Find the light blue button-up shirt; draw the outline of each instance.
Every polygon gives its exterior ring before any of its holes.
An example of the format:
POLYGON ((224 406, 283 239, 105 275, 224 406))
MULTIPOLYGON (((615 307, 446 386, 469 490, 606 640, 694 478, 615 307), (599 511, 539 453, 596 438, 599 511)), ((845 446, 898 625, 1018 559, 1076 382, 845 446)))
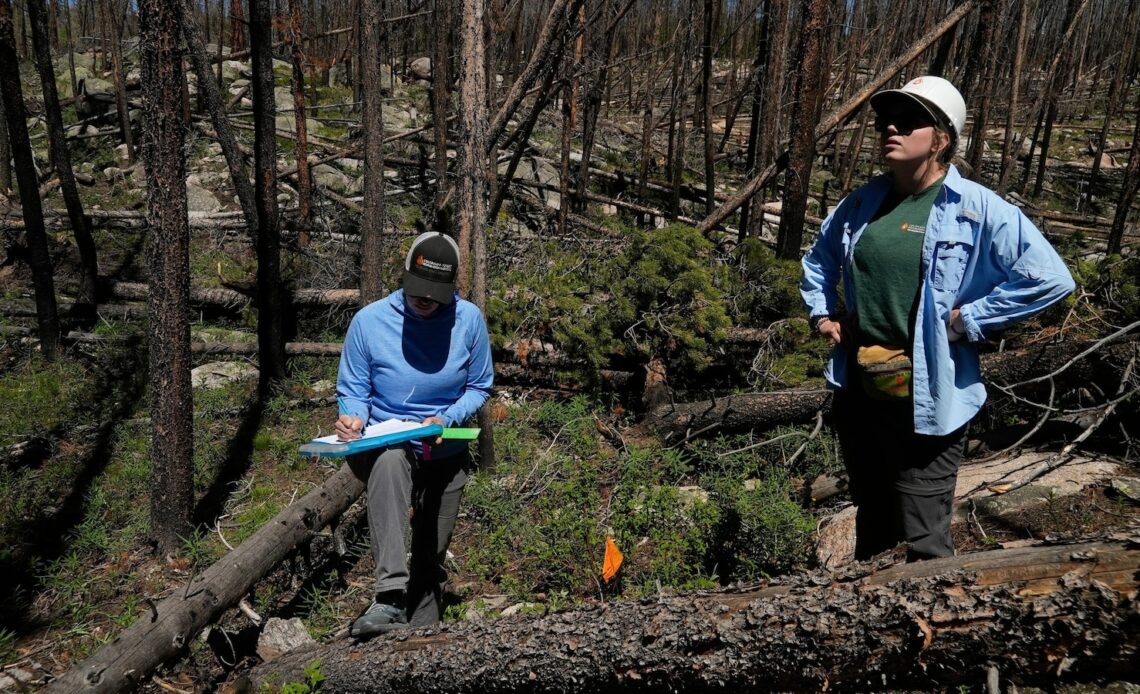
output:
MULTIPOLYGON (((964 425, 976 414, 986 399, 975 343, 1058 302, 1074 290, 1075 283, 1059 255, 1021 211, 985 187, 965 179, 951 165, 929 216, 920 262, 922 272, 912 357, 915 431, 920 434, 945 435, 964 425), (951 343, 948 339, 947 322, 952 308, 959 308, 967 338, 951 343)), ((891 176, 882 174, 847 196, 824 222, 815 243, 803 259, 802 296, 811 317, 839 314, 838 287, 842 278, 845 305, 850 313, 856 307, 852 274, 852 250, 891 188, 891 176)), ((848 381, 848 360, 844 346, 835 346, 824 374, 831 388, 844 388, 848 381)))

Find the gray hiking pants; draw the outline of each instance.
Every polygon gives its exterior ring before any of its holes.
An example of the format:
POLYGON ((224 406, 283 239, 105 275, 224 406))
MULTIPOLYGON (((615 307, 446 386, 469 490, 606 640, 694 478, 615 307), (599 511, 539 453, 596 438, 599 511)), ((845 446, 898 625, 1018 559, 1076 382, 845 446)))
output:
POLYGON ((367 482, 367 514, 372 551, 375 562, 376 593, 404 589, 409 623, 415 626, 426 626, 440 622, 443 590, 447 577, 444 561, 456 521, 463 488, 468 479, 469 453, 428 461, 418 460, 410 445, 382 449, 378 454, 368 453, 353 462, 357 477, 367 482), (411 560, 407 558, 409 529, 411 533, 411 560))
POLYGON ((836 392, 832 413, 856 511, 856 559, 867 559, 902 542, 908 544, 908 560, 912 560, 954 555, 954 548, 950 530, 954 492, 959 464, 964 452, 966 426, 946 436, 929 436, 914 433, 912 400, 880 401, 868 398, 858 383, 836 392))

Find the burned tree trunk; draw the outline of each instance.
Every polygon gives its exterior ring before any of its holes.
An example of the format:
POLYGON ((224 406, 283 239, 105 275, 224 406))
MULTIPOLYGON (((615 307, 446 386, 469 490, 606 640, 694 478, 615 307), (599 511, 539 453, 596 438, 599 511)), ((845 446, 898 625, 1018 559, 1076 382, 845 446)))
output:
POLYGON ((574 69, 568 56, 562 68, 563 72, 561 108, 560 160, 559 177, 559 207, 557 215, 557 231, 560 236, 566 236, 570 201, 569 197, 570 157, 571 141, 573 126, 573 110, 574 90, 572 86, 572 75, 574 69))
POLYGON ((121 40, 121 29, 119 19, 112 14, 111 0, 100 0, 100 6, 104 15, 105 29, 110 33, 108 37, 112 61, 112 69, 116 95, 116 105, 122 139, 127 146, 128 162, 135 163, 136 156, 126 96, 121 40))
POLYGON ((257 248, 257 298, 260 389, 264 392, 274 383, 285 378, 285 362, 283 324, 284 301, 280 272, 280 233, 277 201, 275 100, 271 48, 271 23, 273 14, 271 0, 250 0, 250 32, 255 140, 255 195, 258 223, 257 248))
MULTIPOLYGON (((886 66, 873 78, 864 83, 860 90, 824 119, 815 129, 815 136, 817 140, 835 128, 858 108, 876 91, 883 87, 890 79, 972 11, 976 5, 977 0, 964 0, 928 33, 908 44, 907 50, 886 66)), ((772 163, 745 183, 738 191, 712 213, 704 218, 698 225, 702 232, 707 232, 723 222, 747 200, 759 192, 786 163, 786 152, 772 163)))
MULTIPOLYGON (((460 69, 461 129, 459 183, 459 214, 460 238, 470 239, 470 246, 461 246, 462 257, 470 255, 471 261, 468 266, 473 271, 471 300, 485 313, 487 309, 487 226, 489 161, 487 151, 487 54, 485 25, 486 0, 464 0, 461 26, 462 46, 460 69)), ((482 465, 494 465, 493 428, 494 422, 487 407, 479 411, 480 438, 479 447, 482 465)))
MULTIPOLYGON (((779 98, 783 82, 783 47, 786 42, 787 6, 786 0, 764 0, 762 21, 756 55, 753 64, 752 80, 754 91, 751 105, 749 133, 745 157, 744 175, 748 177, 754 176, 757 162, 765 162, 771 147, 769 143, 777 118, 769 118, 766 113, 773 109, 778 113, 779 98)), ((749 198, 741 202, 738 240, 742 242, 753 227, 759 229, 759 225, 751 222, 750 214, 753 203, 758 208, 764 203, 758 194, 755 199, 749 198)), ((757 217, 762 220, 764 214, 760 211, 757 217)))
POLYGON ((193 492, 193 418, 189 314, 189 238, 183 145, 185 127, 178 97, 184 80, 176 6, 163 0, 146 0, 140 3, 142 78, 147 129, 144 144, 144 163, 148 187, 147 216, 150 229, 146 251, 148 273, 151 279, 148 303, 150 389, 153 467, 151 489, 151 530, 163 552, 177 549, 189 532, 193 492))
POLYGON ((827 0, 812 0, 808 7, 801 38, 798 63, 800 67, 791 121, 789 160, 784 183, 783 206, 777 240, 777 257, 788 259, 799 259, 801 252, 803 227, 810 187, 810 180, 815 151, 815 125, 819 119, 819 108, 822 104, 822 91, 825 87, 823 71, 823 38, 829 7, 827 0))
POLYGON ((435 20, 433 26, 434 37, 432 67, 432 84, 431 101, 435 148, 434 163, 436 178, 435 210, 438 218, 441 212, 449 190, 447 178, 448 163, 447 150, 448 115, 451 109, 450 56, 452 25, 452 0, 435 0, 435 20))
POLYGON ((1096 678, 1134 672, 1140 626, 1136 611, 1140 553, 1134 538, 1123 540, 999 550, 876 569, 874 564, 859 564, 840 574, 818 572, 731 591, 616 603, 534 619, 518 618, 456 624, 445 631, 402 632, 361 644, 344 639, 316 649, 290 654, 253 672, 255 681, 300 679, 303 667, 319 659, 326 692, 508 692, 799 691, 827 689, 930 689, 977 683, 991 665, 1017 685, 1049 685, 1061 671, 1072 677, 1096 678))
POLYGON ((12 17, 12 8, 9 0, 0 0, 0 92, 16 174, 25 224, 29 263, 32 272, 37 311, 37 321, 42 353, 49 359, 54 358, 60 331, 53 276, 33 154, 28 133, 26 114, 23 99, 12 17))
POLYGON ((48 127, 49 150, 52 163, 60 182, 60 187, 80 258, 80 279, 73 312, 81 324, 90 324, 95 318, 97 268, 97 253, 89 222, 83 211, 67 147, 53 64, 51 58, 51 41, 42 0, 28 0, 27 5, 32 31, 32 42, 41 83, 44 105, 44 113, 48 127))
POLYGON ((231 40, 230 44, 232 57, 245 50, 245 29, 244 0, 230 0, 231 36, 231 40))
POLYGON ((193 18, 192 0, 183 0, 181 7, 180 26, 198 82, 198 99, 210 116, 220 146, 227 163, 231 183, 238 198, 250 236, 256 239, 257 221, 257 208, 254 189, 250 182, 248 171, 227 113, 220 86, 213 78, 210 68, 210 58, 206 55, 204 46, 193 18))
POLYGON ((1001 167, 996 191, 1003 195, 1007 190, 1016 160, 1014 147, 1020 147, 1020 140, 1015 144, 1013 140, 1013 131, 1021 87, 1021 75, 1024 58, 1030 0, 1018 0, 1018 21, 1014 47, 1014 58, 1011 70, 1011 80, 1009 101, 1002 150, 1001 167))
POLYGON ((11 163, 11 155, 6 118, 4 112, 3 99, 0 97, 0 195, 8 195, 12 186, 11 163))
POLYGON ((714 24, 714 0, 704 0, 702 17, 703 31, 701 66, 701 112, 704 148, 704 164, 706 193, 705 206, 705 214, 711 214, 715 206, 715 179, 714 158, 715 150, 713 145, 712 122, 712 63, 714 24))
POLYGON ((1140 117, 1138 117, 1133 134, 1129 158, 1115 212, 1107 245, 1108 252, 1113 254, 1121 252, 1124 231, 1131 208, 1140 187, 1140 117))
POLYGON ((381 23, 381 0, 359 0, 359 25, 361 32, 361 52, 357 61, 369 67, 363 71, 362 97, 363 101, 362 125, 364 132, 364 211, 361 217, 361 261, 360 284, 362 306, 378 299, 384 294, 381 281, 384 258, 384 232, 386 224, 386 214, 384 194, 382 95, 382 87, 379 68, 383 35, 381 23))
POLYGON ((554 0, 531 52, 531 57, 526 66, 511 86, 500 108, 496 113, 488 128, 487 141, 489 147, 495 147, 511 118, 561 40, 559 33, 567 17, 575 17, 584 0, 554 0))
POLYGON ((298 247, 305 248, 309 246, 312 223, 311 196, 311 181, 309 169, 307 127, 305 108, 304 81, 304 50, 301 25, 301 12, 299 0, 289 0, 290 20, 288 39, 292 61, 292 83, 297 149, 296 153, 298 189, 298 247))

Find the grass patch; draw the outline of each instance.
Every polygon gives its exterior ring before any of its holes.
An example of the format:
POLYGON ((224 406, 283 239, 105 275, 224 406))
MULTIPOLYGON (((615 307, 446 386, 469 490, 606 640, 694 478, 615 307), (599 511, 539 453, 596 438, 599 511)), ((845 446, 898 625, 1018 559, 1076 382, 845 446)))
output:
MULTIPOLYGON (((463 574, 493 592, 505 592, 518 601, 545 602, 556 596, 565 605, 598 593, 605 537, 612 535, 626 556, 619 585, 604 590, 635 598, 653 595, 659 590, 692 590, 784 572, 806 561, 808 540, 815 520, 795 501, 790 469, 770 467, 769 459, 753 452, 718 458, 716 454, 739 442, 722 441, 683 451, 631 444, 616 450, 599 436, 597 421, 605 415, 602 407, 582 397, 567 401, 508 407, 505 421, 496 429, 497 468, 477 472, 466 493, 465 510, 471 521, 460 523, 455 542, 463 574)), ((794 472, 837 465, 837 461, 823 460, 832 442, 815 439, 794 472)))

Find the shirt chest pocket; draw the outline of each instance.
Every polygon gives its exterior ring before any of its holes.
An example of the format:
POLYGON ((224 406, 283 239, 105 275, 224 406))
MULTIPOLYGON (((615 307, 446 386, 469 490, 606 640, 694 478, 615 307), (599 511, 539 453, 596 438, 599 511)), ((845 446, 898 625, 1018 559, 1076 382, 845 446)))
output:
POLYGON ((972 224, 964 222, 942 235, 935 245, 932 271, 932 284, 935 290, 954 291, 961 287, 969 263, 972 256, 975 243, 972 224))

